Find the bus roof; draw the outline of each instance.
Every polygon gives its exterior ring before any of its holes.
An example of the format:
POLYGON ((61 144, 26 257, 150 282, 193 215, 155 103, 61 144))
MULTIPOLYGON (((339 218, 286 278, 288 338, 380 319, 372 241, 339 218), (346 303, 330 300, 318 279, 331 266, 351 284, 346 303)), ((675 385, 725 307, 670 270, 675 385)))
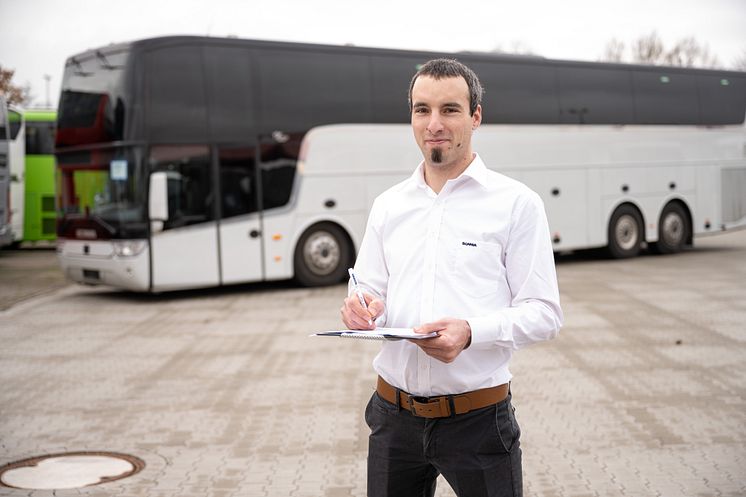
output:
POLYGON ((66 65, 74 64, 80 60, 118 52, 136 52, 181 45, 201 45, 206 46, 215 45, 232 46, 248 48, 291 48, 296 50, 323 51, 343 53, 356 53, 416 56, 431 53, 433 57, 451 56, 455 58, 462 57, 471 61, 479 60, 486 61, 501 61, 515 63, 538 64, 571 67, 599 67, 659 71, 663 69, 672 72, 678 72, 710 74, 736 75, 745 76, 746 72, 726 69, 718 69, 611 62, 584 61, 565 59, 549 59, 542 56, 491 52, 468 51, 452 52, 438 52, 430 50, 379 48, 350 45, 332 45, 251 39, 211 37, 184 35, 177 35, 142 39, 91 49, 69 57, 66 65))

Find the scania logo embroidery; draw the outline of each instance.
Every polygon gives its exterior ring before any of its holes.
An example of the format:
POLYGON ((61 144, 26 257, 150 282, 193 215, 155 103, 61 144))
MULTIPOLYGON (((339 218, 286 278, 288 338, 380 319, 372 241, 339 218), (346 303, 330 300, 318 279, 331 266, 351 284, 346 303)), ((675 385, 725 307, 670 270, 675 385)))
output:
POLYGON ((475 247, 477 246, 476 243, 470 242, 462 242, 462 245, 465 246, 471 246, 475 247))

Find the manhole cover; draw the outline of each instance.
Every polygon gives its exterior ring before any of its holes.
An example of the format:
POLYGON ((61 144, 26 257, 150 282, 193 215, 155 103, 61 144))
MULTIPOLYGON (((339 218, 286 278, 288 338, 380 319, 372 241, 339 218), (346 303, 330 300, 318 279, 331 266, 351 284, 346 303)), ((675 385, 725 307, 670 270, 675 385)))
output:
POLYGON ((25 489, 66 489, 86 487, 117 480, 131 476, 142 470, 145 466, 145 462, 136 457, 126 454, 107 452, 73 452, 48 455, 31 458, 8 464, 0 468, 0 485, 7 487, 25 489))

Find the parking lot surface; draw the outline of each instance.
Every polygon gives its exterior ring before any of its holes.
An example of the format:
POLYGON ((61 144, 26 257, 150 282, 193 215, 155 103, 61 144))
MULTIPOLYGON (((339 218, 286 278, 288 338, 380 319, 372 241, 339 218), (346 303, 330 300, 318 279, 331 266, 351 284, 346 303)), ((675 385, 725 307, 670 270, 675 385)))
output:
MULTIPOLYGON (((144 459, 146 469, 130 478, 86 488, 53 491, 0 488, 0 495, 67 496, 296 496, 319 497, 364 496, 367 434, 362 412, 376 380, 370 364, 379 346, 376 342, 308 337, 311 332, 339 327, 338 308, 347 288, 298 289, 289 282, 159 295, 138 295, 114 290, 66 285, 53 277, 56 287, 37 293, 27 291, 0 312, 0 465, 29 457, 69 451, 116 451, 144 459)), ((566 324, 558 338, 517 352, 512 363, 514 402, 522 432, 525 495, 546 497, 621 496, 746 496, 746 274, 746 230, 697 240, 695 248, 674 256, 645 256, 619 262, 591 256, 561 257, 558 268, 566 324)), ((440 479, 438 497, 455 495, 440 479)), ((4 266, 0 286, 9 284, 4 266)))

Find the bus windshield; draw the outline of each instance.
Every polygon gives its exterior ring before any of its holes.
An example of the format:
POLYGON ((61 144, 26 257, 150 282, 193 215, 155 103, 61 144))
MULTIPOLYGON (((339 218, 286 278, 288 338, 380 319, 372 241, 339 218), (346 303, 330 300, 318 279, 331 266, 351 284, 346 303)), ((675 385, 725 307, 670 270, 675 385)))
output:
POLYGON ((67 61, 60 100, 56 143, 57 147, 81 145, 122 140, 124 121, 124 91, 123 70, 127 64, 128 54, 126 49, 111 48, 105 51, 98 50, 83 57, 72 57, 67 61))
POLYGON ((65 237, 89 239, 138 238, 147 236, 147 225, 145 209, 146 202, 145 195, 147 189, 143 179, 141 149, 129 147, 66 153, 57 155, 58 163, 57 194, 61 220, 57 235, 65 237))

